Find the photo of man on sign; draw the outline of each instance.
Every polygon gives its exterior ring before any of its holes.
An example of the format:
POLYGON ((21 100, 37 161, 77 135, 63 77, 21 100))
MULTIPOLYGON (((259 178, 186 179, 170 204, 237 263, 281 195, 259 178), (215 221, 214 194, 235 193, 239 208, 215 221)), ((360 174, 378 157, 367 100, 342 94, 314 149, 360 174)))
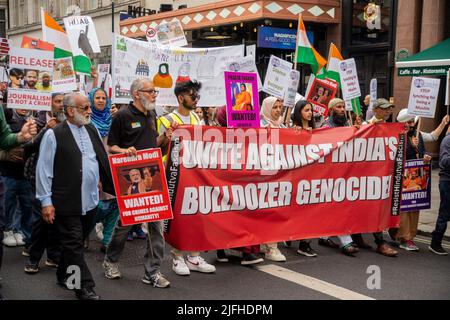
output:
POLYGON ((321 115, 325 117, 327 116, 329 102, 334 98, 337 90, 338 84, 331 80, 327 79, 323 80, 319 79, 314 79, 313 83, 310 88, 306 95, 308 101, 313 105, 314 111, 314 115, 321 115))
POLYGON ((145 166, 141 167, 127 167, 121 168, 120 172, 121 180, 121 194, 125 196, 148 193, 149 192, 157 190, 161 190, 161 179, 158 167, 154 166, 145 166))
POLYGON ((410 191, 425 190, 427 189, 429 173, 428 170, 430 169, 427 167, 423 167, 423 172, 419 172, 422 171, 418 168, 415 168, 405 169, 405 173, 403 183, 403 187, 402 191, 410 191))

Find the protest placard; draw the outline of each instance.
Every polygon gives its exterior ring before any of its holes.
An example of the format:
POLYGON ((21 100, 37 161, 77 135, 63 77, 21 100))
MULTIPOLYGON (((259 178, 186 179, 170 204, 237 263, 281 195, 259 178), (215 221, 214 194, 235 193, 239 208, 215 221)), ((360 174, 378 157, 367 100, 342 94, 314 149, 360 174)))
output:
POLYGON ((338 89, 338 83, 330 79, 323 79, 314 78, 312 84, 309 89, 309 92, 306 93, 306 100, 311 103, 313 107, 314 115, 321 115, 326 117, 328 113, 328 104, 330 100, 334 98, 338 89))
POLYGON ((196 106, 222 106, 226 104, 223 72, 227 70, 227 65, 244 57, 244 45, 225 47, 200 49, 194 48, 162 48, 154 46, 145 41, 141 41, 121 36, 115 34, 113 48, 113 66, 112 70, 113 88, 113 103, 128 103, 131 99, 129 90, 132 82, 139 77, 146 77, 151 79, 160 92, 156 101, 157 105, 177 106, 178 103, 173 91, 176 83, 189 80, 196 80, 202 83, 202 87, 199 93, 201 97, 196 106))
POLYGON ((188 43, 184 32, 181 24, 179 20, 175 20, 165 23, 161 23, 155 27, 156 31, 157 44, 160 46, 181 47, 186 46, 188 43))
POLYGON ((253 127, 260 127, 259 104, 257 77, 256 73, 224 72, 227 104, 227 126, 235 128, 244 127, 244 128, 253 127))
POLYGON ((284 105, 288 107, 292 107, 295 105, 296 95, 298 94, 297 91, 300 79, 300 75, 299 71, 295 70, 291 70, 289 75, 289 79, 286 90, 284 100, 284 105))
POLYGON ((447 72, 446 83, 446 89, 445 104, 446 106, 450 106, 450 68, 447 72))
POLYGON ((410 93, 408 107, 408 115, 414 115, 429 118, 434 118, 435 114, 436 106, 440 83, 440 79, 427 78, 417 77, 413 77, 412 80, 410 93))
POLYGON ((254 62, 256 59, 256 45, 248 45, 250 46, 246 46, 246 56, 253 56, 254 62))
POLYGON ((370 86, 370 98, 369 109, 372 110, 373 108, 373 104, 377 99, 377 79, 375 78, 373 79, 371 79, 370 86))
POLYGON ((75 71, 78 72, 90 75, 91 71, 91 64, 90 57, 95 53, 99 53, 101 52, 94 24, 90 16, 71 16, 64 18, 64 23, 72 51, 75 67, 75 71))
POLYGON ((263 91, 271 95, 280 99, 284 99, 285 96, 286 86, 289 80, 290 72, 292 69, 293 64, 287 61, 281 59, 275 56, 271 55, 267 69, 264 83, 263 87, 263 91))
POLYGON ((401 211, 405 212, 410 211, 417 211, 431 208, 431 164, 424 164, 423 159, 415 159, 411 160, 406 160, 403 181, 401 199, 401 211))
MULTIPOLYGON (((54 61, 52 89, 53 92, 68 92, 76 90, 76 81, 75 70, 74 72, 72 57, 66 57, 64 58, 55 58, 54 61)), ((37 39, 26 36, 24 36, 22 42, 21 47, 29 49, 35 49, 54 52, 54 45, 50 43, 37 39)))
POLYGON ((130 225, 167 219, 171 219, 173 215, 170 203, 164 169, 162 162, 161 151, 158 147, 158 149, 148 149, 138 151, 136 156, 130 156, 123 154, 110 155, 109 159, 122 225, 130 225))
POLYGON ((110 65, 108 64, 99 64, 97 68, 98 76, 98 87, 100 87, 104 89, 107 88, 106 85, 107 79, 110 72, 110 65))
POLYGON ((54 61, 53 58, 53 52, 40 50, 17 48, 12 47, 10 52, 9 71, 8 106, 8 108, 17 108, 31 110, 42 110, 51 111, 51 102, 52 82, 54 61))
POLYGON ((353 58, 345 60, 339 62, 339 72, 341 81, 341 85, 343 97, 344 100, 351 100, 361 96, 360 88, 359 83, 357 72, 355 59, 353 58))
POLYGON ((227 67, 227 71, 235 72, 239 72, 254 73, 257 75, 258 87, 258 91, 262 91, 262 84, 255 62, 254 57, 250 56, 246 56, 246 57, 240 59, 236 61, 229 63, 227 67))

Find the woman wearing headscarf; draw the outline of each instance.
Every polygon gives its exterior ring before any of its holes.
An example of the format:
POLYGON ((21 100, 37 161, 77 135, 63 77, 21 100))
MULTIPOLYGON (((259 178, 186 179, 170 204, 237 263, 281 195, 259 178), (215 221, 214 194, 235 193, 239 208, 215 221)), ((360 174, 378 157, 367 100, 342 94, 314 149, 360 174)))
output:
MULTIPOLYGON (((89 98, 92 110, 91 119, 92 124, 96 127, 99 132, 106 149, 107 138, 112 121, 111 106, 111 101, 104 89, 100 88, 94 88, 89 94, 89 98)), ((105 252, 112 235, 113 230, 119 216, 119 212, 115 196, 102 192, 101 191, 95 223, 99 223, 103 225, 103 230, 101 235, 99 230, 100 226, 96 228, 97 233, 102 240, 101 251, 105 252)))
MULTIPOLYGON (((270 96, 263 100, 260 113, 261 119, 260 121, 261 127, 280 128, 286 128, 283 122, 282 114, 283 104, 283 100, 270 96)), ((277 246, 277 243, 270 243, 266 244, 261 244, 261 251, 265 253, 265 258, 269 260, 278 262, 282 262, 286 261, 286 257, 281 253, 277 246)))
POLYGON ((283 123, 282 113, 283 105, 283 100, 271 96, 264 99, 262 103, 260 112, 261 118, 261 127, 280 128, 285 128, 285 125, 283 123))

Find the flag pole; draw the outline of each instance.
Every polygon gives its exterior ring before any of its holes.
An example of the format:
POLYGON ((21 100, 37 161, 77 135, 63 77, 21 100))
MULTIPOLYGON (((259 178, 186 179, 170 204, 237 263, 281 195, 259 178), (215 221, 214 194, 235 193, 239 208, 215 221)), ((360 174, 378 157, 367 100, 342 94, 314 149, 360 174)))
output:
MULTIPOLYGON (((302 18, 302 14, 300 13, 298 17, 297 35, 296 40, 296 45, 294 59, 294 70, 297 70, 297 63, 298 51, 300 27, 301 22, 302 18)), ((288 107, 286 110, 284 121, 285 125, 288 126, 289 124, 290 115, 291 115, 293 107, 288 107)), ((297 93, 297 89, 298 89, 297 87, 296 91, 297 93)))

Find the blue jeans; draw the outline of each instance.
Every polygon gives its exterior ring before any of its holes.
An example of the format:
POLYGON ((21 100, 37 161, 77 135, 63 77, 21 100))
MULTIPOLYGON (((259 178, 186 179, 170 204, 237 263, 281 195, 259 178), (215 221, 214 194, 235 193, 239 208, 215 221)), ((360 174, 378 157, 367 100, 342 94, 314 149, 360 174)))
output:
POLYGON ((26 179, 16 179, 7 177, 3 177, 6 189, 5 196, 5 204, 6 226, 5 230, 12 231, 15 233, 23 233, 26 242, 30 239, 33 221, 32 198, 33 197, 31 185, 26 179), (20 211, 16 210, 20 208, 20 211))
POLYGON ((438 217, 436 223, 435 229, 432 233, 432 243, 440 245, 442 242, 443 237, 447 228, 447 222, 450 221, 450 181, 439 181, 440 201, 440 205, 438 217))

